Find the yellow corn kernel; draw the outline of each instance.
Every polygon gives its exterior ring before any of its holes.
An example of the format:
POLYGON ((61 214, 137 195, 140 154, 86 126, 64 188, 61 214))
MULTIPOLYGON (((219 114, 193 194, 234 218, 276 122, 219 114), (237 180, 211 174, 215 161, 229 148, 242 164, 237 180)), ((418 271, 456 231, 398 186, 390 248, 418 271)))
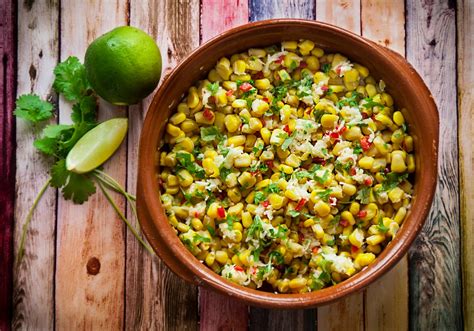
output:
POLYGON ((241 186, 245 188, 249 188, 255 185, 256 183, 256 178, 249 173, 250 172, 245 171, 239 176, 238 181, 241 185, 241 186))
POLYGON ((316 47, 311 51, 311 54, 319 58, 323 56, 324 54, 324 50, 320 48, 316 47))
POLYGON ((255 189, 258 190, 262 189, 266 187, 270 184, 271 184, 271 179, 266 179, 262 180, 256 184, 255 189))
POLYGON ((391 170, 394 172, 398 173, 402 173, 406 171, 407 170, 407 166, 406 166, 402 151, 396 150, 398 151, 393 151, 391 154, 391 170))
POLYGON ((247 69, 247 64, 242 60, 238 60, 233 63, 233 69, 234 73, 238 75, 242 75, 245 74, 245 70, 247 69))
POLYGON ((289 166, 284 164, 280 164, 278 167, 279 171, 284 172, 286 174, 292 174, 293 172, 293 168, 289 166))
POLYGON ((269 201, 273 209, 278 209, 282 208, 285 204, 286 203, 286 199, 280 195, 275 193, 271 193, 268 197, 268 201, 269 201))
POLYGON ((173 195, 178 193, 179 191, 179 187, 177 186, 170 187, 172 186, 166 188, 166 193, 169 194, 173 195))
POLYGON ((344 183, 342 186, 342 190, 346 195, 350 196, 354 195, 357 191, 357 187, 351 184, 344 183))
POLYGON ((215 119, 215 117, 214 112, 213 112, 209 110, 208 109, 209 115, 205 116, 203 111, 195 113, 194 116, 197 123, 202 124, 206 124, 210 125, 214 123, 215 119))
POLYGON ((278 281, 277 279, 276 285, 278 289, 278 291, 282 293, 286 293, 288 291, 289 287, 290 280, 288 279, 279 279, 278 281))
POLYGON ((307 228, 308 227, 310 227, 314 225, 315 223, 316 222, 312 219, 306 219, 308 220, 304 221, 303 226, 307 228))
POLYGON ((177 186, 179 184, 178 177, 177 177, 173 175, 169 175, 167 178, 167 185, 170 186, 177 186))
POLYGON ((241 231, 239 230, 233 230, 233 234, 231 238, 229 238, 230 241, 236 243, 240 242, 241 241, 243 236, 241 231))
POLYGON ((311 227, 315 235, 318 240, 322 239, 324 235, 324 231, 321 225, 317 223, 311 227))
POLYGON ((304 40, 298 44, 298 47, 302 55, 306 55, 310 53, 313 49, 315 46, 314 42, 309 40, 304 40))
POLYGON ((394 121, 396 125, 400 126, 404 124, 405 122, 405 120, 403 114, 399 111, 397 111, 393 113, 393 123, 394 121))
POLYGON ((263 126, 261 121, 257 118, 255 117, 251 117, 249 121, 249 128, 254 132, 256 132, 262 129, 263 126))
POLYGON ((339 116, 330 114, 323 114, 320 121, 323 128, 328 129, 333 129, 335 126, 339 118, 339 116))
POLYGON ((299 158, 294 154, 291 154, 286 158, 285 163, 289 166, 295 168, 299 167, 301 162, 299 158))
POLYGON ((319 70, 320 66, 320 64, 318 58, 315 56, 309 56, 306 58, 307 68, 313 71, 319 70))
POLYGON ((283 82, 288 81, 290 81, 292 79, 290 75, 285 69, 282 69, 278 71, 278 74, 280 78, 283 82))
POLYGON ((415 162, 414 155, 412 154, 408 154, 407 157, 407 170, 409 173, 413 173, 415 170, 415 162))
POLYGON ((227 189, 227 194, 230 200, 235 203, 239 202, 241 200, 242 196, 239 189, 237 188, 227 189))
POLYGON ((181 130, 186 133, 190 133, 198 129, 199 128, 195 121, 194 121, 190 119, 187 119, 181 123, 181 130))
POLYGON ((247 211, 245 212, 243 212, 241 218, 242 216, 242 223, 243 227, 248 228, 252 225, 253 221, 251 214, 247 211))
POLYGON ((318 213, 318 215, 322 217, 327 216, 330 212, 331 209, 329 205, 323 201, 320 200, 315 204, 313 208, 316 213, 318 213))
POLYGON ((182 232, 183 233, 187 232, 191 229, 190 228, 187 224, 179 222, 177 226, 178 231, 182 232))
POLYGON ((197 107, 200 101, 200 99, 198 95, 196 87, 191 87, 189 90, 189 92, 187 98, 187 105, 189 108, 193 108, 197 107))
POLYGON ((352 245, 353 245, 360 248, 363 245, 364 241, 364 234, 362 230, 357 228, 349 235, 349 238, 348 238, 352 245))
POLYGON ((215 253, 213 252, 209 252, 206 257, 205 260, 206 266, 207 264, 210 268, 214 263, 216 259, 215 258, 215 253))
POLYGON ((355 63, 353 65, 354 69, 356 69, 359 73, 361 77, 365 79, 369 74, 369 70, 365 67, 359 64, 355 63))
POLYGON ((360 267, 361 268, 368 265, 374 261, 375 259, 375 255, 372 253, 360 253, 362 254, 358 254, 354 261, 354 263, 355 265, 360 267))
POLYGON ((174 167, 176 164, 177 163, 176 156, 174 153, 171 153, 167 154, 164 160, 165 166, 170 167, 174 167))
POLYGON ((252 109, 251 114, 256 117, 260 117, 264 115, 267 111, 269 108, 269 104, 263 100, 257 99, 252 102, 252 109))
POLYGON ((194 230, 199 231, 203 229, 203 225, 202 221, 198 218, 194 218, 191 220, 191 224, 194 229, 194 230))
POLYGON ((364 209, 367 213, 367 215, 366 216, 361 218, 362 221, 367 221, 372 219, 376 216, 378 212, 378 208, 377 204, 373 203, 369 203, 364 209))
POLYGON ((352 91, 356 89, 358 87, 359 83, 359 72, 355 69, 351 69, 344 73, 343 80, 345 86, 348 91, 352 91))
POLYGON ((367 246, 366 250, 369 252, 376 254, 379 254, 380 253, 382 249, 380 245, 374 245, 376 246, 368 245, 367 246))
POLYGON ((352 202, 350 206, 349 211, 350 211, 352 215, 357 215, 359 213, 360 209, 360 204, 357 202, 352 202))
POLYGON ((242 265, 240 261, 240 259, 239 259, 237 254, 235 254, 231 259, 232 263, 239 266, 243 266, 242 265))
POLYGON ((380 234, 374 234, 376 235, 369 236, 366 240, 367 244, 370 245, 377 245, 381 243, 385 240, 385 236, 380 234))
POLYGON ((237 108, 245 108, 247 107, 247 103, 246 100, 242 99, 237 99, 232 102, 232 107, 237 108))
POLYGON ((388 127, 393 127, 394 124, 392 120, 387 116, 381 113, 378 113, 375 117, 376 121, 378 121, 382 123, 384 125, 388 127))
POLYGON ((260 90, 268 90, 271 86, 271 84, 269 80, 270 79, 264 78, 262 79, 255 80, 255 87, 260 90))
POLYGON ((250 259, 251 251, 248 249, 238 254, 238 255, 240 262, 245 266, 249 266, 250 264, 249 257, 250 259))
POLYGON ((245 74, 241 75, 231 74, 230 79, 232 80, 230 81, 235 81, 235 82, 240 80, 241 81, 248 81, 252 78, 250 74, 245 74))
POLYGON ((192 153, 194 148, 194 144, 191 138, 187 137, 185 137, 175 145, 175 149, 178 150, 182 150, 192 153))
POLYGON ((220 206, 217 202, 214 202, 210 204, 206 214, 211 218, 216 218, 218 217, 218 213, 217 211, 220 206))
POLYGON ((393 106, 394 102, 392 96, 390 94, 383 92, 381 96, 382 101, 386 106, 391 107, 393 106))
POLYGON ((343 137, 347 140, 352 141, 356 141, 361 139, 362 137, 362 133, 360 127, 356 126, 354 126, 347 130, 343 133, 343 137))
POLYGON ((168 123, 166 127, 166 131, 169 135, 173 137, 177 137, 182 134, 182 133, 181 129, 176 126, 172 124, 168 123))
POLYGON ((245 199, 245 200, 248 204, 252 204, 254 202, 254 198, 256 194, 256 193, 257 192, 253 191, 249 193, 245 199))
POLYGON ((177 125, 183 122, 186 118, 186 114, 185 114, 181 112, 178 112, 171 116, 169 120, 173 125, 177 125))
MULTIPOLYGON (((344 91, 345 90, 345 86, 343 85, 329 85, 329 89, 330 89, 335 93, 339 93, 344 91)), ((329 96, 329 98, 334 95, 335 94, 331 94, 331 96, 329 96)))
POLYGON ((190 111, 188 106, 187 103, 181 102, 183 103, 178 104, 177 109, 178 112, 183 113, 186 115, 189 115, 190 111))
POLYGON ((350 225, 354 225, 355 223, 355 219, 353 215, 348 211, 343 211, 341 214, 341 219, 346 220, 350 225))
POLYGON ((273 160, 274 158, 274 153, 270 150, 266 150, 264 151, 263 151, 260 157, 261 160, 264 161, 273 160))
POLYGON ((389 191, 388 193, 388 197, 391 201, 392 203, 396 203, 401 201, 404 195, 404 191, 398 187, 395 187, 395 188, 389 191))
POLYGON ((372 84, 366 84, 366 86, 365 86, 368 96, 372 98, 373 97, 377 94, 377 92, 376 87, 372 84))
POLYGON ((250 155, 246 153, 245 153, 234 159, 234 166, 238 168, 240 168, 249 167, 251 163, 252 160, 250 155))
POLYGON ((387 155, 389 152, 389 148, 387 142, 386 144, 382 137, 378 136, 374 138, 373 143, 378 152, 383 155, 387 155))
POLYGON ((374 162, 374 158, 373 158, 369 156, 363 156, 358 162, 359 166, 363 169, 367 169, 367 170, 372 168, 374 162))
POLYGON ((302 277, 298 277, 289 281, 289 288, 294 289, 299 289, 305 287, 307 283, 307 279, 302 277))
POLYGON ((246 136, 244 135, 238 135, 228 138, 227 142, 228 146, 232 146, 235 147, 244 145, 246 141, 246 136))
POLYGON ((286 197, 291 200, 296 201, 297 201, 301 199, 295 194, 293 190, 285 190, 284 194, 285 196, 286 197))
POLYGON ((298 46, 297 41, 283 41, 281 44, 283 49, 290 50, 296 50, 298 46))
POLYGON ((227 263, 227 261, 229 258, 227 252, 222 250, 219 250, 215 252, 215 259, 218 263, 222 264, 222 265, 227 263))
POLYGON ((269 129, 264 127, 260 131, 261 137, 265 143, 266 144, 270 144, 270 141, 271 133, 269 129))
POLYGON ((206 149, 204 153, 204 157, 208 158, 213 159, 218 155, 217 151, 216 151, 213 149, 206 149))
POLYGON ((193 178, 191 174, 185 169, 181 169, 177 174, 180 184, 182 187, 186 187, 190 186, 193 182, 193 178))
POLYGON ((250 56, 254 56, 260 58, 265 57, 266 55, 266 51, 264 49, 260 49, 252 48, 248 50, 249 57, 250 56))
POLYGON ((393 238, 395 236, 399 229, 399 225, 395 222, 391 222, 389 225, 389 229, 387 233, 387 234, 393 238))
POLYGON ((238 174, 234 172, 233 172, 229 174, 228 174, 224 181, 228 188, 232 188, 236 186, 238 184, 237 177, 238 179, 238 174))

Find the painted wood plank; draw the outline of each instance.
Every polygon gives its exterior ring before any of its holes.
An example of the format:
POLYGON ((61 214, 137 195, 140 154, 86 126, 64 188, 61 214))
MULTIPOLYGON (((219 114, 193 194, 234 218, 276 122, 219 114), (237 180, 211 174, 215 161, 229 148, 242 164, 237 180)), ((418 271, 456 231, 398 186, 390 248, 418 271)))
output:
MULTIPOLYGON (((211 330, 246 330, 248 326, 248 306, 231 298, 212 292, 212 290, 201 287, 199 293, 200 329, 204 331, 211 330)), ((201 18, 200 20, 201 42, 205 42, 209 39, 230 28, 247 23, 249 16, 249 9, 248 2, 244 0, 201 0, 201 18)))
MULTIPOLYGON (((367 288, 365 292, 365 328, 368 330, 386 330, 395 327, 399 330, 408 330, 408 262, 406 256, 395 267, 379 280, 367 288)), ((385 2, 374 0, 361 0, 361 25, 362 35, 403 55, 405 54, 405 30, 404 1, 400 0, 385 2), (380 17, 384 18, 382 21, 380 17)))
MULTIPOLYGON (((66 329, 86 329, 117 330, 123 328, 124 314, 124 284, 125 262, 124 225, 98 188, 97 193, 82 205, 76 205, 60 198, 58 202, 58 230, 56 266, 56 328, 61 330, 66 329)), ((82 59, 89 43, 102 34, 119 25, 127 25, 128 15, 128 4, 126 0, 114 1, 83 1, 63 0, 61 4, 61 42, 60 52, 62 61, 72 54, 82 59)), ((126 146, 123 145, 104 167, 105 171, 115 178, 123 185, 125 181, 126 159, 126 146)), ((122 117, 126 114, 124 110, 101 101, 99 107, 99 121, 112 117, 122 117)), ((70 122, 70 104, 60 100, 60 123, 70 122)), ((113 194, 120 209, 124 211, 124 200, 113 194)))
POLYGON ((474 139, 474 70, 472 64, 472 60, 474 56, 473 46, 474 44, 474 5, 473 1, 466 0, 457 2, 457 22, 458 30, 457 39, 458 63, 457 67, 458 77, 459 137, 461 182, 461 204, 463 277, 464 321, 465 330, 474 330, 474 242, 472 239, 472 233, 474 233, 474 184, 473 180, 474 176, 474 155, 473 151, 474 139))
MULTIPOLYGON (((316 327, 316 312, 314 309, 306 310, 271 310, 259 308, 251 308, 250 313, 250 330, 314 330, 316 327)), ((284 18, 282 17, 294 18, 315 19, 315 2, 311 0, 305 0, 301 1, 293 0, 276 1, 268 0, 249 0, 250 21, 255 21, 274 18, 284 18)))
MULTIPOLYGON (((341 330, 345 329, 364 330, 364 294, 361 292, 338 301, 338 302, 319 308, 317 312, 318 326, 318 330, 341 330)), ((355 33, 360 34, 361 29, 360 18, 360 0, 346 1, 339 0, 334 2, 322 0, 316 0, 316 19, 325 22, 339 26, 355 33)))
MULTIPOLYGON (((56 192, 50 188, 43 197, 34 214, 27 234, 24 258, 19 268, 14 271, 13 317, 12 329, 49 330, 54 329, 54 273, 56 206, 56 192)), ((52 90, 53 71, 58 59, 58 23, 59 1, 18 2, 18 53, 17 94, 34 93, 55 103, 57 98, 52 90)), ((17 120, 16 140, 17 144, 16 155, 16 190, 15 213, 15 254, 18 249, 22 228, 29 208, 43 185, 47 182, 50 162, 33 147, 35 133, 31 126, 22 120, 17 120)))
POLYGON ((0 185, 2 189, 0 193, 0 209, 2 213, 0 220, 0 253, 0 299, 0 330, 11 330, 10 322, 12 318, 13 258, 13 241, 15 186, 15 121, 12 112, 14 107, 16 67, 16 41, 15 36, 16 26, 16 3, 12 1, 2 1, 0 5, 0 35, 4 37, 0 42, 0 55, 3 60, 0 64, 0 153, 0 185))
POLYGON ((437 190, 430 213, 424 228, 409 252, 410 329, 419 330, 462 330, 460 244, 459 184, 457 128, 458 124, 456 113, 456 50, 455 2, 446 0, 430 2, 426 1, 408 1, 406 13, 407 45, 407 58, 422 76, 430 89, 438 106, 440 117, 440 140, 437 190))
MULTIPOLYGON (((158 258, 154 258, 143 250, 133 235, 127 232, 126 260, 125 313, 125 330, 193 330, 198 328, 198 303, 196 287, 186 283, 170 271, 158 258)), ((130 2, 130 25, 135 26, 142 29, 154 37, 160 47, 163 59, 163 77, 181 59, 199 45, 199 1, 173 1, 151 0, 147 1, 134 0, 130 2)), ((127 170, 127 188, 129 192, 136 192, 136 186, 139 137, 145 114, 152 97, 151 95, 139 104, 129 107, 129 122, 127 170)), ((137 222, 129 208, 126 215, 133 221, 137 222)))

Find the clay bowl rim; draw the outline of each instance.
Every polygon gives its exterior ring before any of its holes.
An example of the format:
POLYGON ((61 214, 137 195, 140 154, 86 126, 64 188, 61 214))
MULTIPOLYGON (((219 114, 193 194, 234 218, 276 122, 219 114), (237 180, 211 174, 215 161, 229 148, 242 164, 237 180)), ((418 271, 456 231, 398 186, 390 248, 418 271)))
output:
MULTIPOLYGON (((428 214, 435 191, 437 175, 437 158, 439 118, 436 106, 428 89, 414 69, 400 55, 346 30, 326 23, 297 19, 274 19, 250 23, 225 31, 197 48, 177 65, 166 77, 154 96, 145 119, 140 141, 138 174, 137 203, 140 224, 145 235, 153 248, 169 268, 185 280, 209 287, 219 292, 238 299, 248 304, 269 308, 296 309, 314 307, 332 302, 340 298, 359 291, 379 278, 398 263, 405 254, 422 227, 428 214), (154 161, 154 152, 159 143, 150 140, 152 130, 159 126, 158 135, 161 140, 164 124, 152 123, 154 113, 173 83, 175 77, 208 49, 216 47, 215 45, 230 38, 237 38, 242 34, 253 30, 257 32, 263 29, 281 28, 287 26, 296 26, 327 30, 349 39, 355 46, 364 47, 368 53, 376 56, 388 66, 401 65, 408 75, 403 80, 403 85, 419 89, 421 102, 426 108, 425 115, 433 117, 425 119, 434 127, 425 134, 429 141, 425 142, 424 135, 420 146, 424 143, 425 147, 432 148, 432 152, 424 163, 423 175, 417 168, 415 183, 424 187, 424 195, 414 197, 413 206, 404 222, 397 237, 393 240, 389 244, 371 265, 339 284, 317 291, 301 294, 276 294, 248 288, 230 282, 199 262, 183 245, 168 222, 158 194, 159 189, 154 177, 156 171, 154 161)), ((177 105, 173 103, 168 106, 167 114, 177 105)), ((251 46, 243 46, 243 51, 251 46)), ((420 151, 415 151, 417 156, 420 151)))

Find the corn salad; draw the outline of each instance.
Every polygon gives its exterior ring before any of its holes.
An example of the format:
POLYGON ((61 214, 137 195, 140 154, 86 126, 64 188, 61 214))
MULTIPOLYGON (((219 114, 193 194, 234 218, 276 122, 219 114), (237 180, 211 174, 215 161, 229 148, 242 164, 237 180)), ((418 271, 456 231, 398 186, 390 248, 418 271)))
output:
POLYGON ((191 87, 166 125, 166 132, 157 157, 161 172, 158 178, 162 192, 161 199, 170 223, 187 249, 212 270, 231 281, 244 286, 282 293, 302 293, 316 290, 341 282, 370 264, 396 234, 410 207, 412 188, 409 177, 415 170, 412 137, 408 134, 403 112, 395 108, 392 96, 385 91, 385 83, 374 79, 367 68, 337 53, 327 54, 310 40, 284 41, 278 46, 250 49, 245 52, 220 59, 204 80, 191 87))

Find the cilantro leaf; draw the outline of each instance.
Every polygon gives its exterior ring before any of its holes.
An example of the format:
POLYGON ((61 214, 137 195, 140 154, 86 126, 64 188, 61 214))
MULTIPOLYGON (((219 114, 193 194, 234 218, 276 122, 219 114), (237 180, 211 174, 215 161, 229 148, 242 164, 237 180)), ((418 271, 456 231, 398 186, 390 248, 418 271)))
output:
POLYGON ((211 126, 209 127, 201 127, 200 131, 201 139, 206 142, 208 142, 216 140, 222 140, 223 136, 219 130, 216 126, 211 126))
POLYGON ((324 201, 328 201, 329 199, 329 197, 332 192, 332 190, 331 189, 328 189, 321 191, 316 194, 324 201))
POLYGON ((269 253, 268 257, 270 262, 272 262, 272 259, 275 264, 280 265, 284 263, 284 258, 282 254, 278 251, 273 251, 269 253))
POLYGON ((254 199, 254 203, 258 205, 260 203, 266 200, 266 196, 263 192, 259 191, 255 193, 254 199))
POLYGON ((211 92, 211 95, 215 95, 217 92, 219 88, 219 83, 217 82, 213 82, 215 83, 211 83, 207 84, 206 88, 211 92))
POLYGON ((288 213, 289 216, 293 218, 300 216, 300 212, 299 212, 295 210, 289 210, 288 213))
POLYGON ((248 229, 247 235, 251 237, 253 237, 256 232, 259 232, 263 230, 263 227, 261 219, 258 215, 256 215, 252 223, 248 229))
POLYGON ((329 74, 329 73, 331 69, 331 64, 327 63, 322 65, 322 69, 325 74, 329 74))
POLYGON ((208 231, 212 237, 215 237, 216 233, 215 234, 215 229, 210 226, 211 225, 206 225, 206 227, 208 231))
POLYGON ((381 191, 389 191, 393 189, 399 185, 400 183, 408 178, 408 174, 399 174, 391 172, 387 174, 386 173, 385 179, 382 183, 382 187, 378 190, 381 191))
POLYGON ((14 111, 14 115, 20 118, 24 119, 33 123, 36 123, 50 119, 53 115, 53 105, 50 103, 39 98, 41 97, 34 94, 24 94, 19 97, 16 101, 16 107, 14 111))
POLYGON ((279 193, 281 191, 278 185, 279 184, 273 183, 272 183, 268 185, 265 189, 266 192, 271 193, 279 193))
POLYGON ((286 138, 281 146, 281 149, 285 151, 286 150, 287 150, 292 143, 293 142, 296 131, 294 131, 290 136, 286 138))
POLYGON ((385 107, 381 104, 373 101, 372 98, 371 98, 368 97, 363 100, 367 101, 362 105, 363 107, 368 109, 372 108, 376 106, 381 107, 385 107))
POLYGON ((192 174, 194 174, 197 178, 202 179, 205 177, 205 172, 203 168, 191 160, 191 154, 184 152, 178 152, 177 154, 176 152, 176 157, 179 162, 178 168, 183 168, 187 170, 192 174))
POLYGON ((199 234, 195 234, 193 237, 193 243, 202 242, 207 242, 207 243, 211 242, 210 238, 205 237, 199 234))
POLYGON ((378 223, 377 228, 380 232, 385 233, 387 233, 389 229, 389 228, 385 226, 383 222, 383 218, 381 217, 378 218, 378 223))
POLYGON ((58 64, 54 69, 55 79, 53 85, 55 91, 62 94, 68 101, 79 101, 92 90, 91 86, 87 79, 84 65, 79 61, 78 57, 70 56, 65 61, 58 64))
POLYGON ((227 177, 232 171, 232 170, 227 168, 223 166, 222 165, 219 169, 219 172, 220 178, 223 180, 221 181, 225 181, 227 177))
POLYGON ((361 201, 360 202, 363 204, 368 204, 370 201, 371 188, 367 187, 362 187, 357 193, 356 199, 361 201))
POLYGON ((55 164, 51 169, 51 186, 58 188, 62 188, 63 197, 67 200, 71 200, 77 204, 81 204, 87 200, 89 196, 95 193, 96 189, 93 181, 85 174, 78 174, 71 172, 66 169, 65 159, 62 159, 55 164))
POLYGON ((356 142, 354 146, 353 153, 357 155, 361 154, 363 151, 363 150, 359 142, 356 142))

